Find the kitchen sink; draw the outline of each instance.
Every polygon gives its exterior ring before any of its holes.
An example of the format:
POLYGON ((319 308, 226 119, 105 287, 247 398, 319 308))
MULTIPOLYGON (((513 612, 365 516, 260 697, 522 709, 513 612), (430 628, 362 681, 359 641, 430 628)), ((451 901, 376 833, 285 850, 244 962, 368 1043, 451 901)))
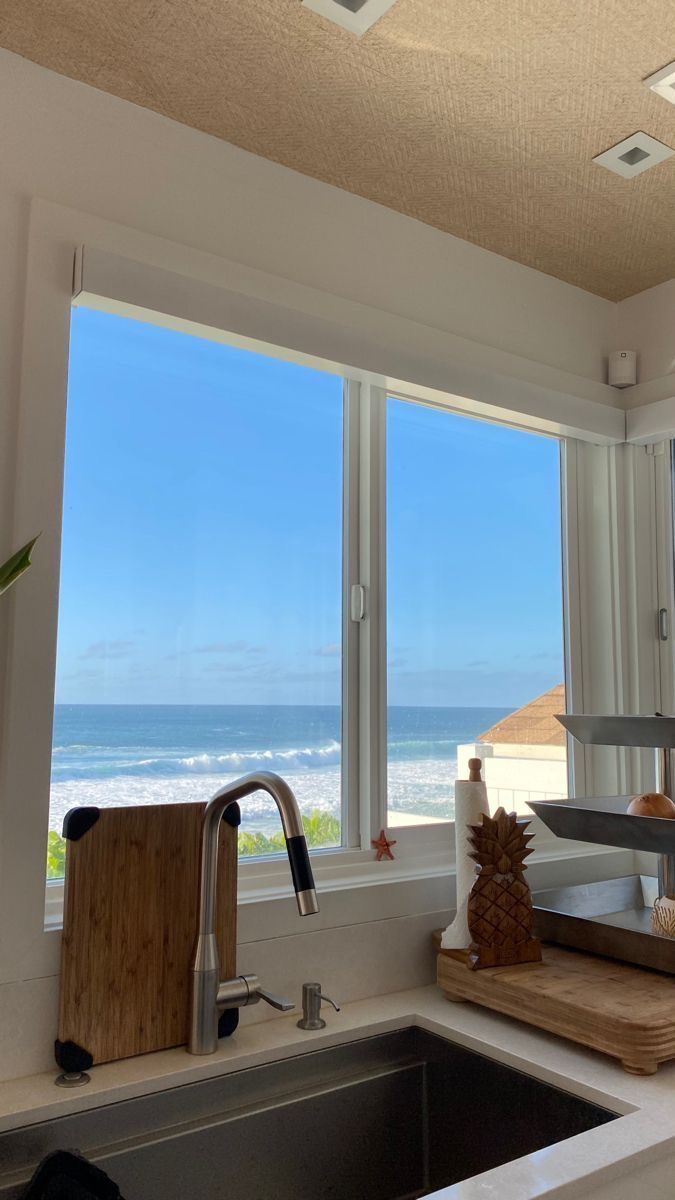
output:
POLYGON ((228 1200, 241 1195, 251 1200, 391 1200, 420 1197, 618 1118, 617 1114, 415 1027, 309 1052, 285 1060, 42 1123, 0 1135, 0 1198, 14 1200, 42 1157, 54 1149, 78 1149, 112 1177, 126 1200, 228 1200))

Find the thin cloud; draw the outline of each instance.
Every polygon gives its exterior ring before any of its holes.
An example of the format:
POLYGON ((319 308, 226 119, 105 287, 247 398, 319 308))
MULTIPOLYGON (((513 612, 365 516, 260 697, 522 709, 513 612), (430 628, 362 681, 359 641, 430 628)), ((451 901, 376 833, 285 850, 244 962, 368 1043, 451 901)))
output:
POLYGON ((312 683, 322 683, 340 678, 340 668, 325 668, 317 671, 290 669, 277 663, 269 662, 251 664, 247 663, 216 662, 204 666, 202 674, 223 679, 237 679, 249 684, 271 685, 303 682, 312 683))
POLYGON ((239 675, 245 673, 250 675, 250 669, 247 664, 237 663, 217 663, 206 664, 203 668, 203 673, 213 674, 221 676, 239 675))
POLYGON ((329 643, 318 648, 315 652, 316 655, 322 657, 341 657, 342 649, 340 643, 329 643))
POLYGON ((530 671, 498 669, 494 671, 444 668, 423 668, 398 671, 391 678, 390 702, 396 704, 427 705, 457 707, 485 706, 515 708, 549 689, 556 680, 550 678, 550 671, 542 665, 535 671, 534 666, 530 671))
POLYGON ((191 652, 197 654, 225 653, 227 654, 241 652, 248 648, 248 643, 244 641, 238 640, 229 642, 213 642, 194 647, 191 652))
POLYGON ((513 661, 520 661, 533 662, 546 660, 560 662, 562 657, 562 652, 542 651, 528 654, 517 654, 513 656, 513 661))
POLYGON ((237 640, 226 642, 214 642, 201 645, 195 647, 187 653, 202 654, 224 654, 245 653, 252 656, 264 653, 265 647, 261 645, 252 644, 244 640, 237 640))
POLYGON ((77 682, 85 682, 93 680, 100 680, 102 677, 101 669, 91 668, 86 668, 62 676, 62 681, 77 682))
POLYGON ((130 656, 137 645, 134 641, 116 640, 108 641, 102 640, 91 644, 87 648, 79 657, 80 660, 100 660, 119 659, 130 656))
POLYGON ((324 683, 339 680, 341 676, 339 669, 319 671, 306 671, 286 670, 279 668, 267 677, 271 683, 324 683))

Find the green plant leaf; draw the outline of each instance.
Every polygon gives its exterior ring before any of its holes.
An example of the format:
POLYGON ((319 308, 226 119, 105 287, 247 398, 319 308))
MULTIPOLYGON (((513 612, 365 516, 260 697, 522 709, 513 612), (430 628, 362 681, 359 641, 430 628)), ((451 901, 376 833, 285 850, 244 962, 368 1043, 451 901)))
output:
MULTIPOLYGON (((309 847, 328 847, 340 844, 341 834, 340 820, 336 816, 315 809, 312 813, 303 817, 304 832, 309 847)), ((269 836, 257 831, 240 831, 238 841, 240 857, 248 857, 280 853, 285 850, 285 840, 281 831, 269 836)))
POLYGON ((65 865, 66 841, 56 831, 50 830, 48 834, 47 859, 47 878, 51 880, 62 879, 65 874, 65 865))
POLYGON ((7 591, 28 568, 31 564, 31 553, 39 534, 6 561, 0 568, 0 595, 7 591))

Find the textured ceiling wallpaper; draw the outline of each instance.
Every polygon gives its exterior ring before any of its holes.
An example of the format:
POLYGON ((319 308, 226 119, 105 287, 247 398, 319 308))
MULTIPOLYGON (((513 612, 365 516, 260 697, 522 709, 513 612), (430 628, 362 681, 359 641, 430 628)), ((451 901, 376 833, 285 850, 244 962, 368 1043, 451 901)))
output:
POLYGON ((0 0, 0 45, 53 70, 97 87, 613 300, 620 299, 675 276, 675 157, 628 181, 592 163, 592 157, 638 129, 675 146, 675 107, 651 93, 641 81, 675 57, 675 1, 665 0, 401 0, 360 40, 292 0, 0 0))

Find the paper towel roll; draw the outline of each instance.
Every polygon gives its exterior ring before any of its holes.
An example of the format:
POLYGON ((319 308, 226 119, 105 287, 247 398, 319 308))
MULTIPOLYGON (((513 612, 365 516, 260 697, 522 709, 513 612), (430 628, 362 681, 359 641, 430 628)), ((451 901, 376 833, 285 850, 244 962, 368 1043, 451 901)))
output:
POLYGON ((475 864, 470 857, 469 825, 480 825, 482 814, 489 814, 486 785, 483 781, 456 780, 455 785, 456 886, 457 890, 456 917, 442 934, 441 947, 445 949, 463 949, 468 947, 471 941, 467 916, 468 899, 475 877, 475 864))

